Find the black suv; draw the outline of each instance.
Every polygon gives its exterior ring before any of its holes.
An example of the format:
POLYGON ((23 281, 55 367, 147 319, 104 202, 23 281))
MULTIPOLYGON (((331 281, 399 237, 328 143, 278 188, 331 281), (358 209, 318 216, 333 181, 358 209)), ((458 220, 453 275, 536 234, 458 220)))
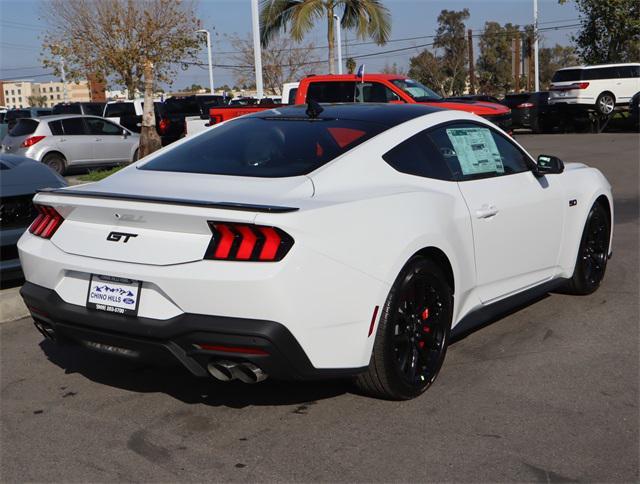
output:
POLYGON ((75 114, 99 116, 102 116, 106 102, 74 102, 72 103, 60 103, 54 106, 52 112, 53 115, 70 114, 75 114))
POLYGON ((549 132, 554 126, 554 118, 553 114, 557 112, 557 107, 548 104, 549 91, 540 91, 542 92, 518 93, 507 94, 502 103, 512 109, 512 128, 515 129, 521 128, 530 129, 535 133, 549 132))

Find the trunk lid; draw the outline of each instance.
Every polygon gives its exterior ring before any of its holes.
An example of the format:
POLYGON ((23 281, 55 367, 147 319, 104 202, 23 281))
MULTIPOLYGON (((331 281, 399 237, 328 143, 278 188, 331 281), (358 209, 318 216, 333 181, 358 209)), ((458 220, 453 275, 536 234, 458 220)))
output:
POLYGON ((307 176, 275 179, 263 179, 182 173, 139 171, 133 166, 121 172, 97 183, 38 193, 35 202, 52 206, 66 219, 50 240, 61 250, 70 254, 116 261, 164 266, 202 260, 212 237, 207 221, 224 221, 251 224, 259 212, 279 213, 296 210, 296 201, 310 198, 313 194, 313 184, 307 176))

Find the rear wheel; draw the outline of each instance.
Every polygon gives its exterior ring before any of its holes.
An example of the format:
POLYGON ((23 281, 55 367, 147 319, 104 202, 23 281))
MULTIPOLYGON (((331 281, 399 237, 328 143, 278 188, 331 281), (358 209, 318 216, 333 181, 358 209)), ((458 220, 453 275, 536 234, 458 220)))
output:
POLYGON ((596 101, 596 108, 600 114, 605 115, 610 115, 614 111, 615 107, 615 98, 613 94, 608 92, 604 92, 599 95, 596 101))
POLYGON ((404 400, 413 398, 424 392, 435 380, 444 360, 449 340, 452 315, 452 292, 442 271, 439 266, 427 258, 416 256, 407 263, 393 285, 381 314, 371 359, 367 371, 356 377, 356 384, 363 392, 376 397, 395 400, 404 400))
POLYGON ((66 170, 66 161, 64 157, 60 154, 56 153, 50 153, 43 158, 42 163, 48 166, 62 176, 66 170))
POLYGON ((604 277, 608 258, 610 234, 610 219, 606 208, 600 202, 596 202, 589 212, 583 233, 577 257, 574 273, 566 288, 568 293, 582 295, 593 293, 599 286, 604 277))

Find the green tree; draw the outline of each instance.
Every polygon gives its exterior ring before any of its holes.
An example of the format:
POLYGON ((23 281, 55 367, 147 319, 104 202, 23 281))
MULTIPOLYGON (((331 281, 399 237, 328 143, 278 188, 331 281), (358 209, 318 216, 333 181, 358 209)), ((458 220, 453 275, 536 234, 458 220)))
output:
MULTIPOLYGON (((628 62, 637 62, 640 57, 640 2, 636 0, 574 0, 581 15, 581 26, 578 35, 572 37, 576 44, 578 53, 583 60, 589 64, 628 62)), ((564 3, 568 0, 559 0, 560 3, 564 3)))
POLYGON ((316 25, 316 21, 326 18, 327 22, 328 57, 329 73, 334 74, 335 26, 334 14, 340 15, 342 29, 355 29, 359 38, 371 38, 379 45, 383 45, 388 41, 391 31, 391 24, 390 13, 380 0, 261 0, 260 24, 261 40, 265 47, 281 32, 285 32, 289 28, 292 39, 297 42, 301 41, 306 33, 316 25))
POLYGON ((30 95, 32 96, 28 96, 27 100, 29 104, 29 106, 34 107, 38 107, 45 106, 45 105, 47 101, 47 97, 44 95, 30 95))
POLYGON ((508 23, 503 27, 498 22, 488 21, 485 25, 479 41, 480 54, 476 64, 480 91, 486 94, 496 95, 503 94, 513 89, 512 52, 512 42, 515 33, 519 30, 517 25, 508 23))
POLYGON ((346 61, 346 65, 347 71, 350 75, 351 74, 355 73, 355 70, 357 66, 356 63, 355 59, 353 57, 349 57, 346 61))
POLYGON ((565 67, 574 66, 578 64, 578 60, 575 48, 571 46, 564 46, 557 44, 553 47, 544 47, 539 49, 539 66, 540 84, 542 89, 547 89, 556 70, 565 67))
POLYGON ((195 15, 195 3, 191 1, 165 0, 51 0, 45 4, 44 17, 49 25, 43 43, 44 56, 43 64, 59 75, 60 57, 64 58, 68 76, 73 79, 84 77, 87 72, 94 73, 101 80, 111 79, 114 83, 126 86, 131 97, 144 84, 144 108, 139 155, 144 156, 161 146, 156 130, 153 103, 154 88, 157 82, 171 83, 176 73, 176 66, 185 61, 196 60, 201 43, 194 32, 201 27, 195 15))
POLYGON ((201 85, 193 83, 192 85, 188 86, 185 87, 183 91, 186 92, 194 92, 196 93, 204 89, 201 85))
POLYGON ((469 17, 469 10, 466 8, 460 11, 446 10, 442 10, 438 18, 438 26, 434 40, 434 47, 440 51, 439 61, 446 77, 444 85, 444 90, 447 95, 458 95, 463 93, 466 87, 467 77, 468 44, 465 35, 466 28, 464 23, 469 17))

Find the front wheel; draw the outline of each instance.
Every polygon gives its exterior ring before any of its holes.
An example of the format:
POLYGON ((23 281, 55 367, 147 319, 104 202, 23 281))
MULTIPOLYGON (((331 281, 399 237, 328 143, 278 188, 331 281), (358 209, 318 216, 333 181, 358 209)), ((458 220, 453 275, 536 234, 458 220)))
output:
POLYGON ((427 258, 415 256, 407 263, 394 283, 381 314, 370 363, 366 371, 356 377, 356 384, 364 393, 377 397, 394 400, 404 400, 413 398, 423 393, 435 380, 444 360, 449 340, 452 317, 452 291, 443 272, 437 264, 427 258))
POLYGON ((574 274, 567 284, 566 291, 572 294, 585 295, 593 293, 599 286, 605 274, 608 258, 610 235, 610 221, 607 210, 602 203, 596 202, 588 214, 580 244, 574 274))

